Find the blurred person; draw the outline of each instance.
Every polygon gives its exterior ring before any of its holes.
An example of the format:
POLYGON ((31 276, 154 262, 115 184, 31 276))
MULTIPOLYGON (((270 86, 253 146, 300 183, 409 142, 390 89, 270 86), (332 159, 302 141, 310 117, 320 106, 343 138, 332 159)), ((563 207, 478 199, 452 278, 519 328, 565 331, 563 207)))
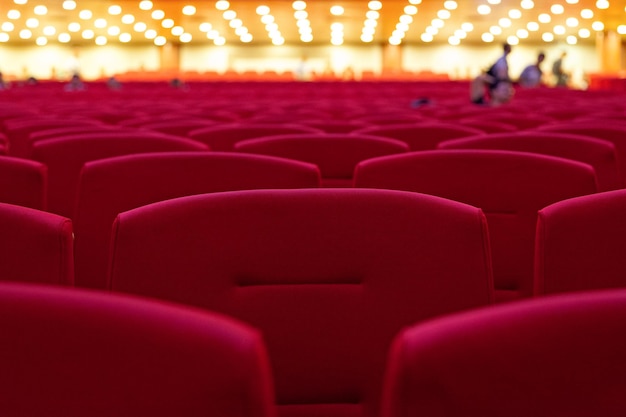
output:
POLYGON ((527 88, 532 88, 540 86, 542 84, 543 72, 541 69, 541 65, 545 58, 545 54, 542 52, 538 54, 537 61, 535 64, 528 65, 522 72, 519 77, 518 82, 520 86, 527 88))
POLYGON ((64 90, 67 91, 82 91, 86 89, 85 85, 81 79, 79 74, 78 73, 74 73, 71 78, 69 82, 64 86, 64 90))
POLYGON ((567 54, 566 52, 562 52, 561 56, 553 63, 552 69, 552 73, 554 77, 555 81, 555 86, 560 87, 567 87, 569 79, 569 75, 563 68, 563 61, 567 54))
POLYGON ((507 60, 508 56, 511 52, 511 45, 507 43, 503 43, 503 55, 491 66, 487 72, 487 75, 491 76, 496 80, 510 80, 509 71, 508 61, 507 60))
POLYGON ((498 80, 488 74, 484 73, 475 78, 470 85, 470 98, 471 102, 478 105, 494 107, 500 106, 509 102, 512 98, 514 94, 514 89, 510 80, 504 79, 498 80))

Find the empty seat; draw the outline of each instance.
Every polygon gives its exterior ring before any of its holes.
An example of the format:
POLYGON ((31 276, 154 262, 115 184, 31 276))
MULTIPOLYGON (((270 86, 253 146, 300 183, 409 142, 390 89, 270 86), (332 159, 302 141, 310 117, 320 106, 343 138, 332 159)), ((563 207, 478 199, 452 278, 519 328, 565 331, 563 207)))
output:
POLYGON ((569 199, 553 204, 539 211, 537 230, 536 257, 536 278, 537 292, 545 294, 594 289, 626 287, 626 260, 623 251, 626 241, 626 223, 623 216, 626 211, 626 189, 569 199))
POLYGON ((386 354, 391 339, 403 326, 432 316, 488 304, 492 298, 489 252, 485 220, 480 210, 463 204, 431 196, 389 190, 307 189, 303 190, 261 190, 226 192, 186 197, 160 202, 121 213, 115 221, 110 276, 112 289, 189 304, 232 315, 261 329, 267 344, 274 372, 280 415, 286 417, 322 416, 326 417, 377 416, 386 354))
POLYGON ((0 284, 0 355, 2 396, 0 406, 3 415, 19 417, 81 417, 87 415, 97 417, 177 416, 274 417, 273 392, 265 348, 257 331, 228 318, 171 305, 115 295, 46 286, 7 284, 0 284))
POLYGON ((516 152, 484 150, 442 150, 419 152, 371 159, 358 164, 355 173, 355 187, 398 189, 436 195, 482 208, 488 220, 492 251, 496 300, 503 301, 531 296, 533 292, 534 247, 537 211, 546 206, 560 200, 596 192, 596 180, 593 168, 583 163, 544 155, 516 152))
POLYGON ((385 386, 383 417, 427 416, 451 416, 512 417, 545 416, 562 417, 621 416, 626 406, 626 397, 622 395, 626 380, 626 291, 615 291, 550 297, 494 307, 451 316, 415 326, 404 331, 396 339, 390 354, 385 386))
POLYGON ((68 285, 73 285, 74 279, 74 269, 72 224, 69 219, 50 213, 25 207, 8 204, 0 203, 0 250, 2 257, 0 264, 0 280, 7 281, 29 282, 68 285))
POLYGON ((620 173, 615 146, 609 141, 597 139, 587 136, 545 131, 525 131, 516 133, 492 134, 440 142, 438 149, 494 149, 529 152, 550 155, 579 161, 591 165, 596 173, 599 191, 604 191, 622 188, 624 184, 620 173))
POLYGON ((275 124, 265 123, 250 124, 242 123, 235 123, 199 129, 190 131, 187 135, 193 139, 209 145, 212 150, 217 151, 233 151, 235 143, 247 139, 276 135, 299 133, 321 133, 324 131, 308 126, 285 123, 279 123, 275 124))
POLYGON ((75 219, 76 247, 76 285, 94 288, 105 288, 111 229, 114 220, 118 213, 158 201, 195 194, 246 189, 271 188, 319 188, 320 176, 317 166, 301 162, 264 156, 214 152, 176 152, 129 155, 87 162, 84 166, 80 176, 75 219))
POLYGON ((187 139, 168 136, 156 136, 150 133, 104 134, 89 134, 61 137, 36 142, 33 146, 32 156, 34 160, 44 163, 48 168, 48 210, 73 219, 76 200, 76 194, 80 171, 84 163, 89 161, 127 154, 141 153, 181 151, 208 151, 206 145, 187 139))
MULTIPOLYGON (((569 122, 555 123, 539 127, 540 130, 544 131, 568 133, 573 134, 584 135, 596 138, 611 141, 615 146, 620 167, 626 167, 626 126, 608 121, 603 120, 594 122, 569 122)), ((621 170, 622 176, 626 183, 626 168, 621 170)))
POLYGON ((235 144, 235 150, 239 152, 259 154, 287 158, 316 164, 320 169, 323 187, 352 187, 354 168, 358 162, 371 158, 386 155, 409 152, 409 146, 402 141, 374 136, 350 134, 287 134, 277 136, 245 140, 235 144))
POLYGON ((367 127, 353 131, 354 134, 379 136, 401 140, 407 143, 412 151, 425 150, 431 150, 436 148, 439 142, 446 140, 478 135, 484 133, 483 131, 475 128, 450 123, 430 122, 421 122, 419 123, 389 124, 389 125, 367 127))
POLYGON ((39 162, 5 156, 0 156, 0 202, 23 206, 41 210, 46 210, 47 167, 39 162))

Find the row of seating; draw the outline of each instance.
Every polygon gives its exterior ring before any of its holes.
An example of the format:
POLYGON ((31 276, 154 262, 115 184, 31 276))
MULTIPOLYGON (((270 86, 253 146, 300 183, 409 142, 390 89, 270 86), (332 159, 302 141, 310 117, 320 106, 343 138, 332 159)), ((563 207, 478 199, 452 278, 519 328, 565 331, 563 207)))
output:
MULTIPOLYGON (((444 400, 403 374, 395 376, 394 372, 410 372, 415 362, 416 378, 441 380, 429 370, 444 368, 453 386, 486 366, 479 383, 499 382, 508 370, 528 369, 524 354, 535 354, 541 340, 550 340, 555 349, 563 349, 581 329, 601 328, 603 337, 617 332, 590 322, 584 306, 578 311, 571 300, 565 310, 580 317, 565 334, 566 315, 555 313, 541 325, 515 321, 521 314, 519 301, 495 308, 488 220, 479 208, 425 194, 375 189, 301 189, 232 191, 184 197, 155 203, 120 213, 114 223, 108 285, 113 291, 167 301, 225 314, 260 330, 267 349, 280 415, 375 416, 380 408, 388 349, 393 338, 405 327, 448 314, 483 307, 493 309, 418 327, 400 336, 390 360, 402 361, 415 340, 426 340, 426 355, 409 356, 409 370, 391 371, 388 380, 410 385, 395 392, 406 402, 435 402, 444 400), (476 319, 497 323, 494 337, 469 336, 476 319), (507 345, 483 350, 495 338, 507 345), (432 332, 441 334, 449 349, 433 338, 432 332), (446 352, 457 355, 458 362, 447 362, 446 352), (500 365, 484 365, 494 358, 504 362, 500 365), (519 341, 530 334, 530 341, 519 341)), ((547 293, 624 286, 621 246, 626 230, 620 230, 626 191, 618 190, 563 201, 541 210, 538 238, 537 286, 547 293), (583 250, 595 244, 599 247, 584 253, 569 252, 570 247, 583 250), (583 229, 570 226, 584 223, 591 237, 583 229)), ((78 314, 70 300, 79 296, 69 292, 60 301, 43 302, 41 293, 24 309, 38 325, 29 335, 42 338, 51 334, 64 342, 49 353, 66 359, 20 371, 41 345, 18 337, 2 332, 10 340, 20 340, 20 351, 3 376, 23 381, 38 371, 46 376, 36 379, 46 387, 64 365, 74 385, 85 374, 80 361, 94 360, 84 355, 104 340, 108 360, 96 364, 99 383, 112 380, 119 371, 118 354, 131 361, 159 336, 132 332, 135 347, 129 351, 109 332, 129 332, 144 321, 135 316, 147 307, 124 307, 124 302, 107 300, 99 294, 80 305, 116 303, 115 323, 124 322, 121 330, 98 322, 111 314, 78 314), (67 321, 41 315, 51 305, 61 309, 62 317, 77 317, 81 331, 60 331, 67 321), (78 362, 70 354, 83 351, 78 362)), ((14 276, 28 280, 71 267, 71 228, 68 220, 52 214, 2 203, 4 239, 13 240, 2 248, 6 258, 19 264, 14 276), (42 228, 57 235, 42 240, 42 228), (14 247, 21 238, 22 248, 14 247)), ((154 349, 140 363, 123 370, 132 374, 127 384, 137 384, 155 360, 188 355, 172 348, 184 334, 194 342, 196 336, 174 318, 167 318, 166 350, 154 349)), ((68 397, 58 394, 59 387, 22 415, 33 415, 39 406, 55 410, 68 397)), ((6 323, 23 330, 9 301, 22 298, 13 291, 0 303, 6 323)), ((572 371, 565 359, 585 350, 583 344, 560 358, 554 374, 560 384, 572 371)), ((85 393, 85 402, 76 401, 75 410, 102 398, 89 392, 91 386, 85 383, 77 392, 85 393)), ((197 388, 184 394, 194 396, 206 377, 202 366, 187 381, 197 388)), ((196 347, 190 357, 171 366, 191 371, 185 364, 212 350, 196 347)), ((135 411, 159 403, 140 401, 126 395, 135 411)), ((459 409, 468 401, 489 409, 483 396, 468 396, 459 409)), ((609 307, 619 303, 615 301, 593 301, 608 316, 609 307)), ((168 366, 156 368, 171 379, 178 371, 168 366)), ((553 312, 552 304, 538 300, 539 309, 553 312)), ((116 411, 115 401, 103 408, 102 415, 116 411)), ((155 389, 141 384, 140 399, 155 389)), ((220 370, 242 369, 226 360, 220 370)), ((558 382, 550 378, 540 387, 551 387, 558 382)), ((124 383, 119 392, 137 393, 124 383)), ((537 405, 548 401, 547 395, 539 394, 537 405)), ((170 312, 159 314, 160 325, 170 312)), ((608 363, 616 356, 599 356, 608 363)), ((21 391, 25 382, 11 385, 21 391)), ((167 384, 174 395, 184 395, 167 384)), ((586 333, 585 341, 598 340, 586 333)), ((194 398, 189 407, 200 407, 194 398)))

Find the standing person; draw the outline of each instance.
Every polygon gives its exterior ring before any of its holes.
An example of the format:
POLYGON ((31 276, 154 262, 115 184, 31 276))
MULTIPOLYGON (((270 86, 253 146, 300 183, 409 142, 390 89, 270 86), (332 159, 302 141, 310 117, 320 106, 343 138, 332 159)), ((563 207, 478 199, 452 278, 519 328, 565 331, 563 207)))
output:
POLYGON ((503 54, 491 67, 486 73, 497 80, 510 80, 508 62, 507 60, 508 56, 511 52, 511 45, 507 43, 503 43, 503 54))
POLYGON ((566 52, 562 52, 561 56, 553 63, 552 69, 552 73, 555 79, 555 85, 558 87, 566 87, 568 83, 569 78, 569 74, 563 70, 563 60, 567 54, 566 52))
POLYGON ((528 65, 522 72, 519 77, 518 81, 520 86, 527 88, 532 88, 540 86, 542 82, 543 72, 541 69, 541 65, 545 58, 545 54, 542 52, 538 54, 537 61, 535 64, 528 65))

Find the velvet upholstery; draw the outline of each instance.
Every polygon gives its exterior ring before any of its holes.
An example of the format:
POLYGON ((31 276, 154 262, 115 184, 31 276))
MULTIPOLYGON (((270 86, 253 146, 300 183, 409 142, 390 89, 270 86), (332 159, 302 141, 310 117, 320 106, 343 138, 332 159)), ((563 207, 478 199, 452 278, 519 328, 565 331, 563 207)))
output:
POLYGON ((206 144, 214 151, 233 151, 236 143, 243 140, 273 135, 277 135, 297 133, 322 133, 323 131, 313 127, 291 123, 287 120, 281 123, 233 123, 193 130, 188 133, 188 137, 206 144))
POLYGON ((599 191, 604 191, 623 188, 624 184, 621 175, 615 147, 611 142, 594 138, 588 136, 546 131, 523 131, 518 133, 481 135, 481 136, 445 141, 439 144, 438 149, 488 149, 517 151, 537 153, 575 160, 589 164, 594 168, 597 177, 599 191))
POLYGON ((72 224, 69 219, 50 213, 25 207, 8 204, 0 203, 0 251, 2 258, 0 265, 0 280, 5 281, 30 282, 66 285, 73 285, 74 279, 74 269, 72 224))
POLYGON ((626 398, 623 394, 626 380, 626 292, 619 291, 571 294, 513 303, 451 316, 408 328, 397 337, 390 354, 385 384, 384 404, 382 417, 434 416, 441 417, 514 417, 545 416, 560 417, 621 416, 626 406, 626 398))
POLYGON ((48 210, 73 219, 76 201, 76 195, 80 172, 84 163, 89 161, 127 154, 181 151, 208 151, 206 145, 187 139, 163 135, 159 136, 151 133, 128 133, 122 134, 118 132, 113 134, 102 133, 60 137, 39 141, 33 144, 33 159, 43 163, 48 167, 48 210))
POLYGON ((583 163, 543 155, 505 151, 481 150, 436 150, 370 159, 359 164, 355 172, 355 187, 396 189, 431 194, 459 201, 482 208, 488 220, 493 262, 494 278, 497 301, 503 301, 531 296, 533 292, 534 245, 537 213, 539 209, 560 200, 596 192, 596 180, 593 168, 583 163))
POLYGON ((0 202, 23 206, 41 210, 45 210, 47 206, 46 196, 47 186, 47 167, 42 163, 19 158, 4 156, 0 156, 0 202))
POLYGON ((273 417, 275 409, 272 403, 273 392, 266 353, 259 332, 229 318, 157 302, 81 290, 31 285, 0 284, 0 385, 3 393, 0 399, 1 415, 20 417, 111 417, 164 416, 273 417))
POLYGON ((539 211, 538 218, 536 252, 536 289, 538 293, 545 294, 596 289, 626 287, 626 258, 623 253, 626 242, 626 190, 618 190, 570 199, 553 204, 539 211))
POLYGON ((408 152, 410 148, 405 143, 399 140, 364 135, 333 133, 326 133, 322 134, 288 134, 247 140, 239 142, 235 145, 235 151, 280 157, 303 161, 315 164, 319 167, 321 174, 323 187, 351 187, 353 183, 353 175, 356 164, 363 160, 375 157, 408 152))
POLYGON ((114 224, 110 281, 112 290, 166 299, 229 314, 252 324, 263 332, 272 363, 280 415, 286 417, 326 417, 377 416, 385 357, 391 339, 404 326, 433 316, 489 304, 492 300, 492 278, 485 218, 479 209, 437 197, 390 190, 305 189, 299 190, 258 190, 217 193, 179 198, 141 207, 120 214, 114 224))
POLYGON ((484 132, 478 129, 453 123, 437 122, 416 122, 414 123, 392 124, 367 127, 353 131, 354 134, 379 136, 401 140, 407 143, 412 151, 429 150, 435 149, 440 141, 483 134, 484 132))
POLYGON ((205 193, 246 189, 269 188, 318 188, 320 183, 320 174, 316 166, 302 162, 257 155, 215 152, 164 152, 158 153, 128 155, 88 162, 84 166, 80 176, 75 219, 76 243, 76 285, 94 288, 105 288, 111 229, 114 220, 118 213, 151 203, 172 198, 205 193))

